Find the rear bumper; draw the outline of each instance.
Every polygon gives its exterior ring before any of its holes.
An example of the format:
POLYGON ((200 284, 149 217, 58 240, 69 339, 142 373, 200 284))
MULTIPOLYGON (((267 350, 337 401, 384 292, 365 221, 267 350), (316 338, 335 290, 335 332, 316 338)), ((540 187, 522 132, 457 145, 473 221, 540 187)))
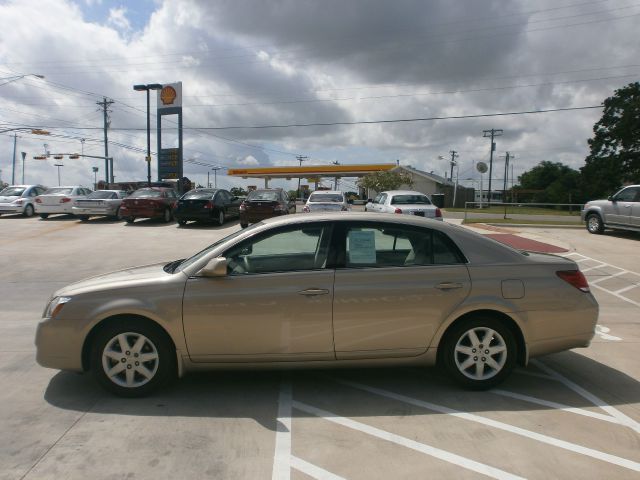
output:
POLYGON ((174 211, 174 217, 178 220, 212 220, 217 217, 217 210, 209 210, 203 211, 180 211, 178 210, 174 211))
POLYGON ((70 201, 68 204, 52 205, 45 205, 35 204, 35 213, 38 214, 44 213, 49 214, 73 214, 73 206, 70 201))
POLYGON ((288 212, 281 212, 259 213, 255 213, 251 212, 247 213, 240 213, 240 219, 241 223, 256 223, 266 219, 284 215, 288 212))
POLYGON ((164 214, 165 208, 159 209, 148 209, 132 208, 128 208, 123 206, 120 210, 121 216, 126 217, 149 218, 153 218, 162 217, 164 214))
POLYGON ((104 208, 88 207, 90 208, 76 207, 71 208, 74 215, 86 215, 107 216, 111 216, 116 214, 117 208, 104 208))

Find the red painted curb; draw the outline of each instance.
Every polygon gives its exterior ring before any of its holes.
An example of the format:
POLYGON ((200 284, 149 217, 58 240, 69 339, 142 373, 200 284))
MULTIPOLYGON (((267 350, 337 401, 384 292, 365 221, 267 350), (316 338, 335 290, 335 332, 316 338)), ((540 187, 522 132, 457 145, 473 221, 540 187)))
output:
POLYGON ((533 240, 510 234, 486 234, 486 236, 506 245, 507 245, 519 250, 524 250, 543 253, 562 253, 570 251, 567 249, 546 243, 533 240))

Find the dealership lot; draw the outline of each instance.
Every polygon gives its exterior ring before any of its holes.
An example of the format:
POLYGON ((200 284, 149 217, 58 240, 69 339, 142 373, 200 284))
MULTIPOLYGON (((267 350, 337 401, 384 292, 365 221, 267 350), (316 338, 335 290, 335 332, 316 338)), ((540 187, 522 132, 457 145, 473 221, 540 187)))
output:
POLYGON ((59 287, 80 279, 129 266, 184 258, 240 227, 234 221, 221 227, 190 225, 184 227, 147 220, 128 225, 101 219, 82 223, 70 217, 53 217, 47 221, 5 215, 0 220, 1 306, 0 390, 0 478, 166 478, 407 478, 411 477, 500 478, 638 478, 640 471, 640 366, 640 260, 637 255, 640 235, 613 233, 597 237, 581 229, 509 228, 504 232, 563 247, 586 274, 601 307, 600 325, 591 347, 544 357, 517 371, 497 389, 487 392, 463 392, 435 369, 419 369, 270 372, 232 372, 192 374, 151 398, 130 400, 109 396, 87 376, 45 369, 36 365, 33 341, 36 326, 49 295, 59 287))

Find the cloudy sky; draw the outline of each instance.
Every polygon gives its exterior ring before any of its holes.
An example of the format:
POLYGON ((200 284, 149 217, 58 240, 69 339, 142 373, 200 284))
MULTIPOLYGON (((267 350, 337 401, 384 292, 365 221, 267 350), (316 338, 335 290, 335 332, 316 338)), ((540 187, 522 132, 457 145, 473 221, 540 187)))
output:
MULTIPOLYGON (((602 112, 598 109, 497 116, 479 115, 597 106, 616 89, 640 78, 640 37, 637 33, 640 5, 632 0, 566 0, 510 1, 488 0, 141 0, 125 2, 102 0, 0 0, 0 150, 1 179, 11 182, 14 136, 17 132, 16 183, 22 180, 21 152, 26 152, 25 182, 57 185, 55 160, 33 160, 34 154, 72 152, 103 156, 102 114, 96 103, 105 97, 114 102, 110 107, 109 153, 114 156, 116 181, 146 179, 146 102, 144 93, 132 91, 133 84, 183 82, 185 175, 204 184, 209 167, 297 165, 296 154, 309 157, 307 164, 399 163, 444 175, 451 149, 459 152, 459 179, 478 179, 474 164, 489 159, 489 143, 482 130, 501 129, 505 132, 497 140, 494 181, 502 182, 505 151, 513 153, 516 176, 544 160, 563 162, 577 169, 583 164, 592 127, 602 112), (19 127, 44 127, 51 136, 37 136, 19 127), (428 119, 435 117, 473 117, 400 122, 388 120, 428 119)), ((93 185, 92 166, 104 177, 104 164, 98 160, 64 158, 61 183, 93 185)), ((256 183, 219 174, 218 187, 256 183)), ((167 122, 167 140, 175 126, 167 122)), ((155 137, 152 133, 152 152, 156 151, 155 137)), ((275 186, 292 186, 283 180, 275 186)))

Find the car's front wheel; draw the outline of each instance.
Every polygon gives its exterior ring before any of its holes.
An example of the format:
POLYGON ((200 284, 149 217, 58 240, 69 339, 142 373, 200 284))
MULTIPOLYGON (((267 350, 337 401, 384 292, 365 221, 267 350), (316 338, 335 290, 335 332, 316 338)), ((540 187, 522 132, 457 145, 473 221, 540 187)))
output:
POLYGON ((91 370, 97 381, 106 389, 117 395, 127 397, 138 397, 147 395, 176 377, 176 365, 174 349, 165 332, 152 323, 133 319, 112 322, 98 332, 92 347, 91 360, 91 370))
POLYGON ((478 316, 462 322, 455 326, 447 335, 444 341, 443 359, 445 367, 457 382, 470 389, 481 390, 490 388, 500 383, 508 376, 515 366, 517 354, 517 348, 514 336, 510 329, 498 320, 490 317, 478 316))
POLYGON ((163 219, 164 223, 169 223, 172 219, 172 213, 170 209, 165 209, 163 216, 163 219))
POLYGON ((47 213, 43 213, 39 214, 40 218, 43 219, 47 219, 49 216, 49 214, 47 213))
POLYGON ((218 218, 217 221, 218 225, 222 226, 225 222, 225 214, 224 210, 221 209, 218 214, 218 218))
POLYGON ((32 217, 34 214, 34 208, 31 204, 27 204, 25 208, 23 214, 26 217, 32 217))
POLYGON ((604 232, 604 226, 600 214, 592 213, 587 216, 586 221, 586 226, 589 233, 594 234, 600 234, 604 232))
POLYGON ((130 216, 126 218, 126 222, 130 224, 135 222, 135 218, 136 217, 130 216))

